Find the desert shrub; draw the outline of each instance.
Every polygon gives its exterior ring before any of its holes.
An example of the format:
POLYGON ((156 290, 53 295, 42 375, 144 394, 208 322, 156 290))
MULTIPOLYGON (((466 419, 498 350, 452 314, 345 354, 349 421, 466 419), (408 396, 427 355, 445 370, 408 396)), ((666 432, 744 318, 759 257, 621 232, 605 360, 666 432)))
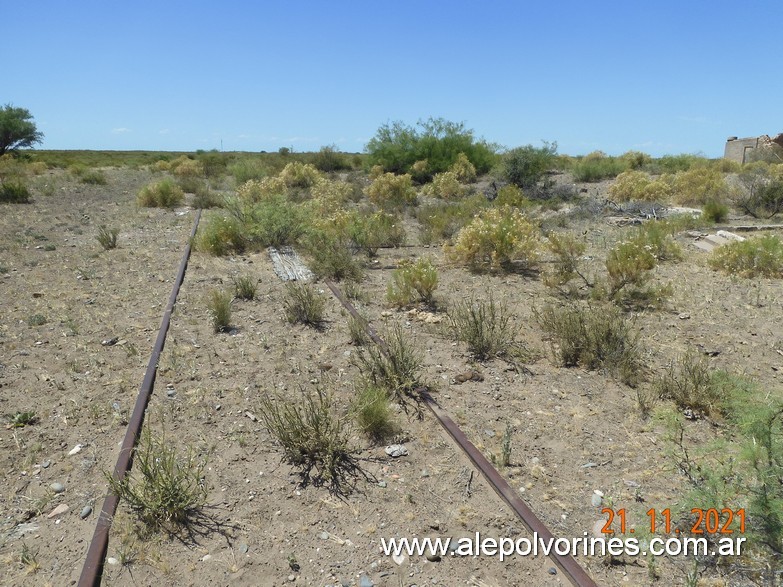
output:
POLYGON ((656 265, 656 259, 652 252, 637 240, 633 240, 620 243, 609 251, 605 264, 609 280, 611 295, 613 296, 628 285, 639 287, 645 284, 649 278, 649 273, 656 265))
POLYGON ((107 178, 105 174, 102 170, 96 169, 86 169, 79 177, 81 183, 95 185, 106 185, 108 182, 107 178))
POLYGON ((285 245, 294 244, 303 236, 307 228, 307 219, 303 210, 299 207, 290 203, 282 196, 273 196, 254 204, 242 206, 234 202, 227 203, 227 207, 234 217, 240 221, 244 238, 260 247, 280 247, 285 245))
POLYGON ((351 241, 356 248, 366 253, 368 257, 376 257, 378 248, 385 247, 400 247, 405 241, 405 231, 400 218, 392 214, 380 211, 371 214, 365 213, 357 213, 352 215, 347 226, 348 235, 351 241))
POLYGON ((45 325, 48 321, 45 315, 39 314, 33 314, 27 318, 27 322, 28 326, 33 327, 45 325))
POLYGON ((511 322, 511 318, 505 303, 496 302, 491 294, 488 300, 480 300, 474 299, 458 301, 449 308, 448 315, 449 325, 455 339, 466 343, 469 351, 477 360, 484 360, 509 354, 515 344, 516 331, 511 322))
POLYGON ((235 297, 242 300, 253 300, 256 296, 258 282, 251 277, 246 275, 242 276, 237 276, 233 278, 235 297))
MULTIPOLYGON (((586 249, 586 244, 571 233, 553 233, 547 234, 547 248, 554 256, 554 262, 544 279, 545 284, 550 287, 562 288, 578 277, 588 286, 592 286, 581 266, 581 260, 586 249)), ((570 291, 567 293, 575 293, 570 291)))
POLYGON ((614 182, 609 188, 609 194, 616 201, 622 202, 629 201, 668 202, 672 195, 672 188, 666 177, 653 180, 646 172, 629 170, 621 173, 617 176, 614 182))
POLYGON ((152 169, 159 172, 170 171, 171 167, 170 161, 163 159, 154 162, 151 166, 152 169))
POLYGON ((182 156, 171 162, 170 170, 177 178, 194 177, 204 177, 204 168, 201 162, 190 158, 182 156))
POLYGON ((724 400, 720 386, 714 384, 713 378, 707 363, 693 351, 689 351, 676 360, 671 362, 663 374, 657 377, 653 383, 653 388, 659 397, 673 400, 677 406, 683 409, 689 409, 697 413, 715 416, 725 410, 724 400))
POLYGON ((433 295, 438 283, 437 269, 429 258, 420 258, 414 262, 405 262, 392 272, 391 280, 387 288, 387 301, 392 305, 398 307, 404 307, 419 303, 433 305, 433 295))
POLYGON ((477 172, 475 167, 464 153, 459 153, 455 161, 448 171, 454 174, 459 182, 466 184, 475 182, 477 178, 477 172))
POLYGON ((701 218, 709 222, 716 223, 720 223, 725 222, 729 214, 729 210, 728 206, 715 200, 709 200, 703 205, 701 218))
POLYGON ((676 261, 681 260, 683 256, 681 248, 671 235, 678 225, 667 220, 662 221, 654 220, 650 220, 634 230, 630 240, 649 252, 655 257, 656 261, 676 261))
POLYGON ((368 343, 370 340, 367 330, 368 320, 361 315, 357 317, 351 315, 348 320, 349 336, 350 334, 351 343, 357 346, 362 346, 368 343))
POLYGON ((292 324, 303 324, 318 329, 322 328, 324 321, 324 313, 326 305, 326 300, 315 292, 313 288, 307 284, 301 283, 293 282, 286 284, 286 297, 284 301, 284 310, 287 320, 292 324))
POLYGON ((605 179, 615 177, 627 169, 625 160, 607 156, 604 152, 596 151, 585 156, 571 168, 575 180, 581 182, 596 182, 605 179))
MULTIPOLYGON (((370 166, 379 165, 387 172, 398 173, 410 173, 412 167, 416 162, 426 160, 428 173, 433 174, 446 171, 455 163, 462 152, 480 175, 487 172, 494 166, 496 148, 485 141, 476 139, 472 130, 466 129, 463 123, 454 123, 441 118, 431 118, 425 121, 419 121, 414 128, 399 121, 386 124, 380 127, 373 138, 367 144, 367 161, 370 166)), ((417 172, 417 181, 426 181, 432 176, 425 173, 421 177, 417 172)))
POLYGON ((203 182, 199 182, 194 192, 191 192, 195 195, 192 200, 192 206, 197 209, 203 209, 218 208, 224 206, 224 197, 218 193, 214 192, 203 182))
POLYGON ((182 190, 173 180, 167 178, 158 182, 146 185, 138 192, 137 201, 140 206, 146 207, 173 208, 181 204, 184 199, 184 194, 182 190))
POLYGON ((354 452, 349 445, 350 431, 343 420, 335 413, 333 397, 326 392, 319 390, 315 392, 303 392, 301 401, 292 401, 279 397, 264 396, 260 405, 260 417, 272 436, 283 449, 282 460, 296 467, 299 471, 303 484, 326 485, 333 491, 342 492, 345 483, 357 469, 354 452))
MULTIPOLYGON (((410 168, 409 173, 412 177, 413 181, 418 184, 423 184, 430 180, 433 176, 433 174, 430 170, 428 160, 420 160, 413 163, 410 168)), ((381 165, 376 167, 382 171, 381 165)))
POLYGON ((652 161, 652 157, 646 153, 635 151, 628 151, 621 155, 619 159, 622 161, 627 170, 637 170, 649 165, 652 161))
POLYGON ((293 188, 309 188, 318 182, 323 176, 314 165, 301 163, 294 161, 285 166, 279 174, 279 178, 284 181, 286 186, 293 188))
POLYGON ((235 161, 228 165, 227 170, 235 179, 238 184, 242 184, 250 180, 258 180, 262 179, 268 175, 268 169, 263 160, 257 157, 244 157, 235 161))
POLYGON ((700 206, 711 200, 718 201, 725 201, 729 193, 728 187, 721 172, 716 169, 704 166, 699 166, 676 174, 673 179, 674 202, 683 205, 696 205, 700 206))
POLYGON ((304 238, 302 243, 311 260, 310 267, 318 276, 337 280, 348 279, 358 280, 363 276, 363 270, 361 266, 352 255, 350 245, 350 240, 346 232, 339 227, 314 227, 309 230, 304 238))
POLYGON ((505 178, 511 183, 523 189, 535 185, 549 171, 555 167, 557 155, 557 143, 545 143, 541 148, 536 148, 530 145, 513 149, 503 155, 503 167, 505 178))
POLYGON ((412 184, 412 180, 411 176, 407 174, 401 175, 396 175, 392 173, 385 173, 376 179, 366 188, 365 192, 368 198, 375 204, 384 208, 400 208, 416 204, 416 192, 412 184))
POLYGON ((682 154, 678 155, 666 155, 654 160, 650 165, 651 172, 658 173, 667 173, 672 174, 687 171, 694 167, 702 166, 703 167, 708 165, 708 160, 700 156, 689 154, 682 154))
POLYGON ((381 441, 393 435, 397 429, 394 419, 389 394, 387 390, 370 382, 362 380, 359 385, 358 392, 352 406, 352 413, 362 432, 375 442, 381 441))
POLYGON ((774 168, 779 167, 783 170, 783 164, 779 166, 757 166, 752 164, 747 166, 738 177, 741 186, 734 192, 734 203, 738 209, 756 218, 771 218, 778 214, 783 208, 783 177, 776 177, 774 168))
POLYGON ((116 227, 109 228, 104 225, 100 225, 96 239, 105 250, 115 249, 117 246, 119 231, 116 227))
POLYGON ((153 435, 147 428, 142 435, 140 445, 134 450, 133 469, 120 480, 107 473, 106 476, 111 490, 150 528, 174 531, 187 524, 207 503, 207 485, 202 481, 208 459, 199 456, 192 447, 188 447, 185 456, 179 455, 174 443, 169 443, 164 435, 153 435))
POLYGON ((285 196, 287 192, 285 183, 280 177, 268 177, 260 179, 252 179, 245 182, 237 188, 237 196, 242 202, 249 203, 256 203, 263 200, 279 196, 285 196))
POLYGON ((530 202, 525 196, 522 190, 517 186, 513 184, 509 184, 500 188, 494 201, 493 200, 493 205, 497 207, 509 206, 518 207, 523 207, 530 203, 530 202))
POLYGON ((466 188, 460 182, 456 174, 450 170, 446 172, 439 173, 434 176, 431 183, 425 185, 422 190, 423 195, 433 196, 449 200, 459 199, 464 196, 467 192, 466 188))
POLYGON ((232 312, 232 296, 227 292, 215 289, 210 291, 207 297, 207 308, 212 321, 213 329, 216 332, 223 332, 229 330, 232 312))
POLYGON ((234 217, 212 216, 208 221, 200 226, 198 235, 195 241, 196 250, 207 252, 215 256, 223 256, 232 252, 241 253, 246 249, 247 240, 243 237, 241 223, 234 217))
POLYGON ((497 271, 510 269, 513 261, 522 269, 531 269, 536 266, 539 255, 539 229, 526 218, 519 210, 511 208, 492 208, 481 213, 469 224, 462 228, 456 238, 453 247, 446 247, 447 258, 452 262, 467 266, 475 271, 497 271))
POLYGON ((415 389, 419 386, 420 372, 422 361, 422 352, 416 343, 408 338, 400 324, 395 324, 381 335, 387 345, 383 350, 375 344, 362 348, 358 356, 358 367, 371 383, 382 388, 402 402, 407 397, 414 397, 415 389))
POLYGON ((633 332, 630 324, 617 307, 604 305, 571 305, 560 307, 549 305, 535 312, 535 318, 546 334, 551 337, 553 351, 559 362, 565 366, 580 366, 592 370, 604 370, 616 376, 623 382, 631 386, 637 385, 642 379, 642 364, 637 335, 633 332))
POLYGON ((760 277, 778 278, 783 277, 783 243, 777 235, 765 235, 757 237, 752 237, 742 241, 733 241, 713 250, 708 260, 709 265, 714 269, 722 271, 728 274, 737 274, 745 278, 760 277))
POLYGON ((314 167, 321 171, 326 173, 344 170, 351 169, 351 164, 346 156, 342 153, 338 151, 336 145, 322 146, 319 151, 313 156, 313 163, 314 167))
POLYGON ((355 184, 347 182, 324 179, 319 179, 310 189, 310 193, 313 199, 317 200, 320 204, 332 208, 338 208, 351 199, 355 199, 354 192, 356 188, 355 184))
POLYGON ((30 193, 27 187, 23 183, 16 181, 4 181, 0 183, 0 203, 28 203, 30 200, 30 193))
POLYGON ((426 244, 452 238, 482 210, 489 206, 487 199, 482 195, 476 195, 456 202, 439 203, 423 206, 416 210, 416 217, 422 228, 420 239, 426 244))

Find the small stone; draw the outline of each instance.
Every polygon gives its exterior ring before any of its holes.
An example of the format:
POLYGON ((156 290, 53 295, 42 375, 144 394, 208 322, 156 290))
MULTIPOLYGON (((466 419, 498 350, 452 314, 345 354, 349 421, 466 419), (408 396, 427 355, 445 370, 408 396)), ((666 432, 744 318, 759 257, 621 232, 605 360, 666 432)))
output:
POLYGON ((427 478, 430 476, 429 472, 425 469, 421 471, 420 477, 423 478, 427 478))
POLYGON ((206 555, 205 555, 200 559, 202 562, 206 562, 212 559, 212 555, 208 554, 206 555))
POLYGON ((495 431, 490 429, 487 429, 483 431, 485 435, 490 438, 494 438, 496 435, 495 431))
POLYGON ((68 456, 73 456, 79 453, 83 449, 83 445, 78 443, 75 447, 68 452, 68 456))
POLYGON ((329 539, 329 533, 324 531, 319 534, 319 538, 323 540, 325 540, 329 539))
POLYGON ((107 563, 111 565, 115 565, 119 564, 119 560, 113 557, 108 557, 106 560, 107 563))
POLYGON ((244 415, 252 421, 255 422, 257 421, 257 417, 252 413, 248 411, 246 411, 244 415))
POLYGON ((551 567, 548 569, 548 573, 551 575, 557 575, 557 570, 555 567, 551 567))
POLYGON ((596 520, 591 529, 591 533, 594 537, 599 538, 605 538, 606 536, 602 531, 606 524, 606 519, 600 519, 596 520))
POLYGON ((51 462, 50 460, 46 460, 41 463, 41 467, 45 469, 49 468, 50 464, 51 466, 51 462))
POLYGON ((392 560, 399 566, 401 566, 405 561, 405 555, 401 553, 399 554, 394 554, 393 552, 392 556, 392 560))
POLYGON ((690 314, 686 313, 682 313, 678 316, 680 320, 685 320, 690 319, 690 314))
POLYGON ((374 587, 373 583, 368 576, 363 574, 360 578, 359 587, 374 587))
POLYGON ((425 558, 429 561, 432 562, 438 562, 441 560, 441 556, 439 554, 430 552, 428 549, 425 554, 425 558))
POLYGON ((66 504, 60 504, 50 512, 46 517, 50 519, 65 513, 71 508, 66 504))
POLYGON ((296 580, 296 576, 292 574, 288 576, 288 581, 290 582, 294 582, 296 580))
POLYGON ((102 340, 101 345, 104 346, 114 346, 119 341, 119 337, 113 337, 109 339, 102 340))
POLYGON ((385 448, 385 451, 387 455, 393 458, 396 458, 408 455, 408 451, 404 445, 397 444, 393 445, 390 445, 385 448))
POLYGON ((240 543, 238 547, 239 552, 242 554, 246 554, 249 550, 249 546, 245 543, 240 543))
POLYGON ((387 482, 385 481, 379 481, 378 484, 378 486, 382 488, 386 488, 387 486, 387 482))
POLYGON ((50 488, 54 493, 58 494, 64 492, 65 488, 64 485, 58 482, 55 482, 50 484, 50 488))
POLYGON ((167 396, 170 397, 170 398, 175 396, 176 395, 176 391, 172 388, 167 388, 166 393, 167 396))
POLYGON ((591 504, 595 507, 600 507, 602 504, 602 497, 596 493, 593 493, 591 497, 591 504))
POLYGON ((82 509, 80 513, 80 517, 81 519, 85 519, 91 514, 93 510, 92 506, 88 505, 82 509))

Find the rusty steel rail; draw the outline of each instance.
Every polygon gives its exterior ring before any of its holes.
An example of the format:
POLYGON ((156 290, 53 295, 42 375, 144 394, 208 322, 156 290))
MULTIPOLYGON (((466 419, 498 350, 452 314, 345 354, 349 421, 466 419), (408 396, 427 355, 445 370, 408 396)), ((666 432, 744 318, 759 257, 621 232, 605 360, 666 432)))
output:
MULTIPOLYGON (((132 466, 133 454, 142 427, 147 406, 154 388, 159 359, 164 347, 171 317, 177 297, 185 275, 192 247, 192 242, 197 230, 202 210, 198 210, 168 303, 163 315, 161 325, 140 389, 112 477, 119 482, 123 479, 132 466)), ((104 563, 108 548, 109 531, 120 498, 110 490, 105 498, 87 554, 78 584, 79 587, 92 587, 101 584, 104 563)))
MULTIPOLYGON (((520 497, 475 445, 470 442, 465 434, 432 397, 426 388, 418 388, 420 396, 436 419, 480 472, 500 498, 509 505, 529 531, 537 535, 539 540, 554 542, 555 538, 551 532, 520 497)), ((549 556, 575 587, 596 587, 598 586, 571 554, 560 555, 553 548, 549 556)), ((348 312, 356 319, 362 319, 357 310, 331 280, 323 280, 348 312)), ((388 345, 367 322, 366 327, 368 335, 379 347, 384 354, 388 356, 388 345)))

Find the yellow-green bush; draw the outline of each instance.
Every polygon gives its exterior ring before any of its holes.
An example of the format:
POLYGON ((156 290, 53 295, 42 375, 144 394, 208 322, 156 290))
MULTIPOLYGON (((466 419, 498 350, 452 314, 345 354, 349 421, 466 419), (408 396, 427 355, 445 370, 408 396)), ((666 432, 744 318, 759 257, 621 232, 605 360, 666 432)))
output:
POLYGON ((384 173, 375 179, 365 191, 368 198, 377 205, 384 207, 400 207, 415 204, 416 200, 416 192, 412 184, 412 178, 410 174, 396 175, 392 173, 384 173))
POLYGON ((632 201, 666 202, 671 198, 672 189, 666 177, 653 180, 647 173, 640 171, 625 171, 619 174, 609 189, 609 194, 614 200, 619 202, 632 201))
POLYGON ((466 195, 467 191, 465 187, 461 184, 456 173, 452 171, 439 173, 434 176, 432 182, 423 187, 422 192, 425 195, 437 197, 449 200, 458 199, 466 195))
POLYGON ((524 195, 523 191, 517 186, 513 184, 509 184, 499 189, 494 202, 495 207, 509 206, 520 207, 530 203, 524 195))
POLYGON ((402 263, 399 268, 394 270, 392 274, 392 279, 387 288, 387 301, 392 305, 398 307, 405 307, 417 303, 432 304, 434 291, 438 284, 437 270, 430 259, 421 258, 414 262, 402 263))
POLYGON ((321 178, 312 185, 310 191, 312 198, 322 201, 329 206, 340 205, 348 201, 352 194, 354 188, 351 184, 341 181, 337 181, 321 178))
POLYGON ((522 269, 529 269, 536 266, 540 253, 540 233, 538 227, 529 221, 521 211, 509 207, 487 209, 462 229, 456 237, 454 246, 445 246, 447 258, 452 262, 467 266, 476 271, 496 271, 509 269, 512 262, 517 262, 522 269))
MULTIPOLYGON (((425 159, 414 162, 411 166, 410 173, 414 181, 418 183, 424 183, 431 177, 431 173, 428 160, 425 159)), ((379 164, 377 167, 382 168, 379 164)))
POLYGON ((735 241, 717 248, 712 253, 708 261, 712 268, 728 274, 736 274, 748 278, 759 276, 773 278, 783 278, 783 243, 777 235, 766 235, 758 237, 749 238, 743 241, 735 241))
POLYGON ((295 161, 286 165, 280 173, 279 178, 283 180, 288 187, 297 188, 309 188, 316 184, 323 176, 321 172, 313 165, 309 164, 305 164, 295 161))
POLYGON ((140 206, 145 207, 150 207, 173 208, 181 204, 184 199, 184 192, 175 182, 167 178, 158 182, 144 186, 139 192, 137 196, 137 201, 140 206))
POLYGON ((242 227, 239 221, 233 217, 211 216, 207 222, 202 224, 195 242, 195 246, 197 250, 216 256, 223 256, 233 252, 241 253, 246 247, 246 241, 242 235, 242 227))
POLYGON ((173 174, 180 178, 189 177, 203 177, 204 173, 202 162, 182 156, 172 161, 170 168, 173 174))
POLYGON ((248 180, 237 188, 237 195, 243 203, 255 203, 269 198, 286 194, 286 186, 284 181, 278 177, 269 177, 258 180, 248 180))
POLYGON ((711 200, 719 202, 725 201, 728 196, 728 188, 723 175, 718 169, 704 166, 698 166, 685 171, 677 173, 673 180, 674 201, 681 205, 694 205, 701 206, 711 200))
POLYGON ((475 167, 464 153, 459 153, 456 160, 449 170, 449 172, 454 173, 459 182, 464 183, 472 183, 476 181, 477 175, 476 169, 475 167))

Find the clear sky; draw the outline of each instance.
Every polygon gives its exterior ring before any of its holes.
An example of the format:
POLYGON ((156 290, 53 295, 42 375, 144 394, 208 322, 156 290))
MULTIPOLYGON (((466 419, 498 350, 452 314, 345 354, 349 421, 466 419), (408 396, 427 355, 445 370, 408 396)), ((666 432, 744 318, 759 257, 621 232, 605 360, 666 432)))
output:
POLYGON ((726 137, 783 133, 783 0, 633 0, 611 1, 410 0, 232 1, 0 0, 0 36, 3 56, 0 68, 0 102, 29 109, 45 139, 40 149, 236 150, 272 152, 283 146, 309 152, 334 143, 342 151, 361 151, 382 123, 399 120, 412 125, 431 116, 464 123, 479 136, 508 148, 556 140, 560 153, 579 155, 598 149, 614 155, 632 149, 653 154, 700 153, 710 157, 721 156, 726 137))

